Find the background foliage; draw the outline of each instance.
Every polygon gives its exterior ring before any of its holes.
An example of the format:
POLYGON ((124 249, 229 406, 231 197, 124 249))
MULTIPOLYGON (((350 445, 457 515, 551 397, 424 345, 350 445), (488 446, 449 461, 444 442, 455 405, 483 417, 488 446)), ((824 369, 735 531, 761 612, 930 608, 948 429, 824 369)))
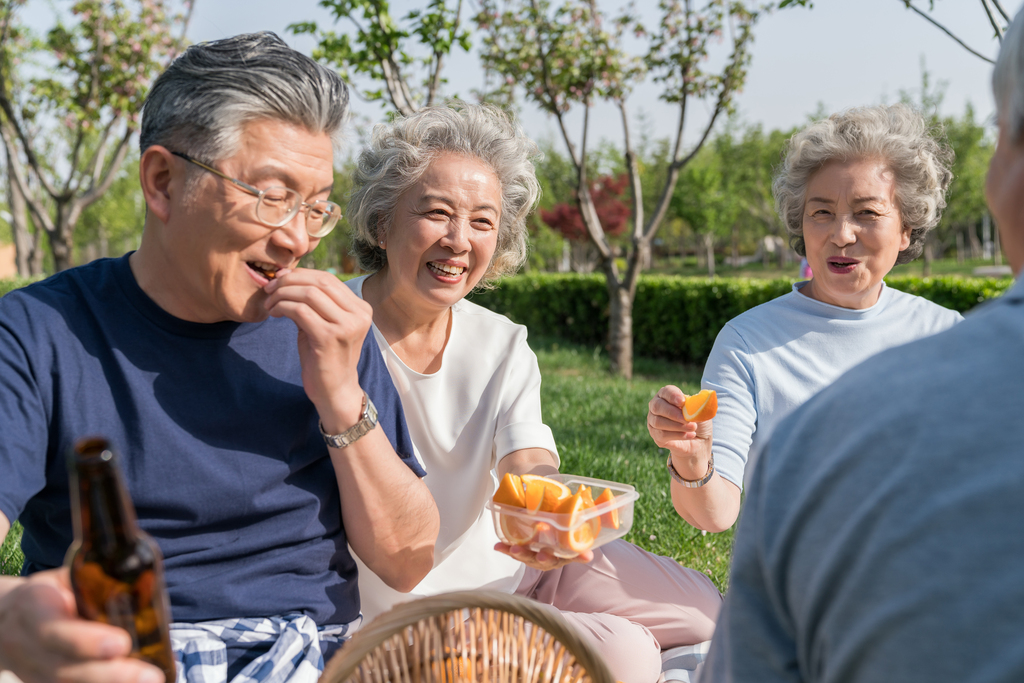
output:
MULTIPOLYGON (((791 291, 792 280, 783 278, 770 280, 718 278, 686 278, 673 276, 647 275, 639 280, 634 313, 635 348, 638 356, 668 359, 683 363, 703 365, 718 333, 728 321, 748 309, 791 291)), ((607 328, 608 296, 604 278, 598 275, 527 274, 504 279, 495 290, 474 293, 471 300, 529 327, 531 334, 554 335, 575 343, 603 347, 607 328)), ((984 300, 998 296, 1011 286, 1012 279, 943 277, 935 278, 891 277, 886 280, 891 287, 920 296, 952 309, 965 312, 984 300)))

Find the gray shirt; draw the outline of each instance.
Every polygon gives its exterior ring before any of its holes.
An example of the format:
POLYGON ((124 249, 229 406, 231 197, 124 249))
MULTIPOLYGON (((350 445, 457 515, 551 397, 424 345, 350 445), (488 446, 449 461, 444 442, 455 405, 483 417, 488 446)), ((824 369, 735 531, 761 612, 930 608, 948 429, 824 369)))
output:
POLYGON ((731 580, 702 681, 780 682, 1024 681, 1024 285, 1019 281, 1008 293, 944 333, 887 351, 855 367, 776 427, 753 474, 737 532, 731 580))

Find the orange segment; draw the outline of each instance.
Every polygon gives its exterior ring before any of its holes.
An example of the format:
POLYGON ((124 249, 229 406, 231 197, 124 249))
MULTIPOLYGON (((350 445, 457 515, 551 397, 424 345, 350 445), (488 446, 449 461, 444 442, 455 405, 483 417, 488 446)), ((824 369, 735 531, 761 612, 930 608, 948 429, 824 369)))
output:
POLYGON ((518 507, 526 507, 525 494, 521 478, 517 475, 510 472, 505 474, 500 483, 497 490, 492 498, 493 502, 518 507))
POLYGON ((684 402, 681 407, 684 419, 688 422, 700 422, 712 419, 717 414, 717 396, 715 390, 703 390, 692 396, 686 397, 684 402))
POLYGON ((527 521, 511 515, 499 515, 499 522, 505 541, 510 545, 524 545, 530 542, 534 537, 536 533, 534 525, 527 521))
POLYGON ((571 496, 570 490, 562 483, 542 476, 526 474, 521 477, 525 491, 525 507, 532 512, 553 512, 561 501, 571 496))
MULTIPOLYGON (((603 526, 613 529, 619 529, 619 520, 618 509, 614 508, 600 516, 600 521, 603 526)), ((594 502, 597 506, 614 500, 614 495, 610 488, 606 488, 598 497, 594 502)))
POLYGON ((570 531, 559 531, 559 541, 565 548, 578 553, 585 551, 591 547, 600 530, 600 522, 592 518, 581 523, 580 514, 588 509, 587 503, 579 491, 560 503, 555 512, 569 515, 565 525, 569 527, 570 531))

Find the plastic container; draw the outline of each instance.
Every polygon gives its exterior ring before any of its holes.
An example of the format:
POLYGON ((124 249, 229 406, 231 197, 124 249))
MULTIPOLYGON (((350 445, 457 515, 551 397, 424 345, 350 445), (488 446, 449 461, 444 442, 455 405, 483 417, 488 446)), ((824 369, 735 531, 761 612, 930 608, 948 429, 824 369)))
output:
POLYGON ((626 534, 633 524, 634 503, 640 496, 632 485, 570 474, 556 474, 547 477, 565 484, 574 495, 581 485, 589 486, 595 500, 608 488, 615 498, 594 507, 580 511, 570 525, 570 513, 530 512, 525 508, 487 501, 486 506, 491 512, 498 537, 507 544, 525 546, 536 552, 544 550, 562 558, 572 558, 587 550, 592 550, 626 534), (582 529, 587 524, 590 529, 582 529))

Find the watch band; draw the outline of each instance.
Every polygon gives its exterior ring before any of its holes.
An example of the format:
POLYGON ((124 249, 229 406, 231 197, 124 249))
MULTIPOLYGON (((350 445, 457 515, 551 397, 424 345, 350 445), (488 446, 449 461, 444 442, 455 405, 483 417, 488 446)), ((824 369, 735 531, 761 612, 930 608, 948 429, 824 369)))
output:
POLYGON ((667 458, 667 467, 672 478, 674 480, 686 488, 699 488, 708 483, 715 471, 713 453, 709 460, 708 470, 704 477, 698 480, 688 480, 683 478, 673 466, 671 455, 667 458))
POLYGON ((362 415, 359 422, 349 429, 339 434, 331 435, 325 432, 322 422, 319 423, 320 432, 328 446, 339 449, 344 448, 361 438, 376 426, 378 417, 377 410, 364 390, 363 395, 362 415))

